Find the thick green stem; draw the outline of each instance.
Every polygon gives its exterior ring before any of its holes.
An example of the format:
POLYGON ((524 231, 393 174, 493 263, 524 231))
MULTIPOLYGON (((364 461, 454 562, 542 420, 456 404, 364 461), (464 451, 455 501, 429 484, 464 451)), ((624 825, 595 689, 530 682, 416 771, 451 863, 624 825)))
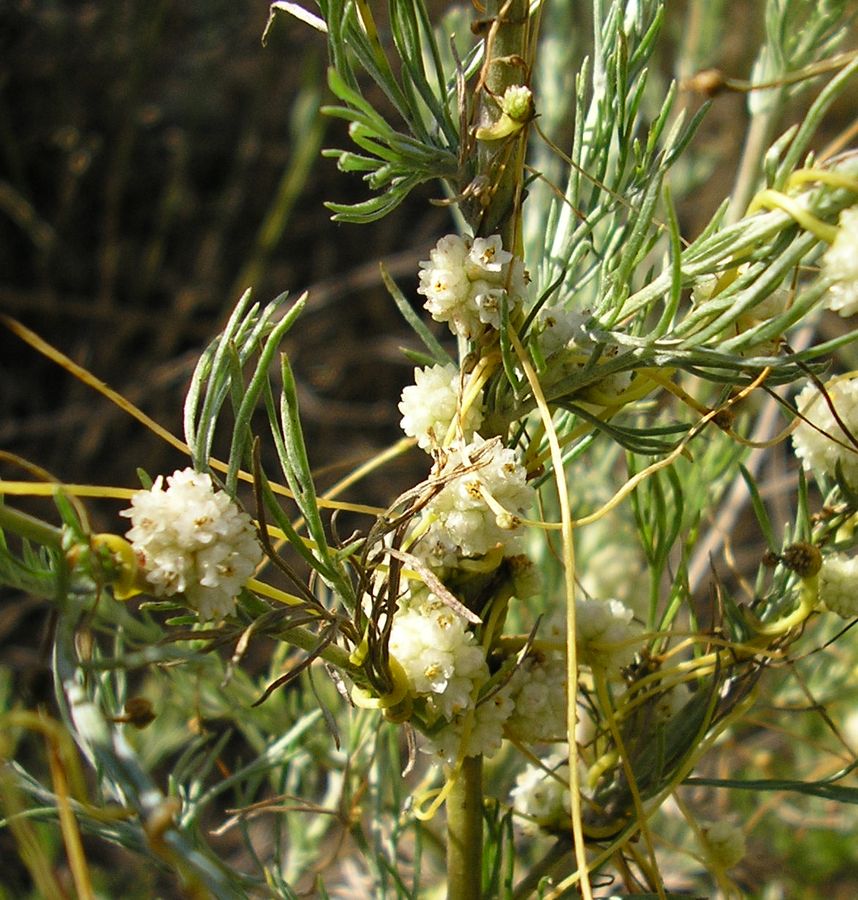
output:
MULTIPOLYGON (((484 86, 478 99, 477 125, 482 128, 491 128, 501 116, 501 110, 498 102, 508 87, 526 82, 526 66, 528 1, 524 0, 490 0, 486 4, 487 19, 493 23, 487 30, 485 41, 484 86)), ((514 234, 514 209, 516 193, 521 179, 523 160, 522 135, 517 135, 508 140, 477 141, 477 174, 492 186, 488 205, 479 205, 469 217, 476 232, 484 236, 501 232, 504 247, 511 247, 514 234)))
POLYGON ((447 821, 447 842, 448 900, 481 900, 482 850, 482 756, 465 757, 455 783, 446 801, 447 821))
MULTIPOLYGON (((370 687, 365 671, 351 661, 350 654, 343 648, 334 644, 329 644, 317 655, 348 676, 358 687, 365 688, 370 687)), ((308 652, 314 652, 318 649, 319 638, 314 632, 301 626, 296 626, 277 633, 276 638, 308 652)))
POLYGON ((62 544, 62 531, 54 526, 34 517, 0 503, 0 529, 10 531, 37 544, 59 548, 62 544))

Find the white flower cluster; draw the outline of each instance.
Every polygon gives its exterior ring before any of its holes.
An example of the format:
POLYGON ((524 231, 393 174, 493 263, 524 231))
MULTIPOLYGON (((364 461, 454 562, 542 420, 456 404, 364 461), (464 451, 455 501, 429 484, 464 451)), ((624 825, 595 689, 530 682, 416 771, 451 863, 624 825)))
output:
POLYGON ((511 309, 521 300, 525 292, 525 275, 522 263, 502 247, 502 239, 498 234, 487 238, 472 238, 449 235, 440 239, 430 254, 430 259, 420 263, 418 292, 426 297, 425 307, 436 321, 447 322, 453 334, 469 339, 476 338, 486 325, 499 329, 501 302, 505 292, 511 309))
POLYGON ((734 866, 743 859, 746 853, 746 842, 744 833, 741 828, 726 820, 722 820, 717 822, 701 823, 701 831, 706 847, 707 855, 718 865, 726 869, 734 866))
POLYGON ((826 306, 844 317, 858 313, 858 206, 841 211, 837 236, 822 258, 822 270, 832 281, 826 301, 826 306))
POLYGON ((511 799, 514 810, 525 817, 531 829, 535 826, 559 826, 568 821, 571 807, 570 801, 568 756, 566 752, 557 752, 542 760, 542 766, 529 764, 516 778, 516 783, 511 792, 511 799))
MULTIPOLYGON (((403 416, 400 424, 405 434, 417 438, 419 446, 426 450, 442 446, 451 424, 457 415, 459 395, 459 372, 453 363, 446 365, 437 365, 414 369, 415 384, 404 387, 399 408, 403 416)), ((466 410, 459 424, 465 440, 470 440, 482 424, 482 403, 478 400, 466 410)))
POLYGON ((471 443, 455 445, 447 451, 446 457, 434 473, 438 478, 451 478, 425 508, 431 525, 415 551, 424 555, 431 564, 443 566, 454 564, 458 558, 480 556, 500 544, 506 556, 520 554, 525 534, 519 519, 530 507, 534 498, 534 489, 526 482, 526 470, 517 462, 514 450, 505 448, 497 438, 486 441, 477 434, 471 443))
POLYGON ((576 611, 577 649, 580 661, 592 669, 603 670, 608 677, 618 677, 622 669, 632 663, 637 649, 636 640, 642 633, 642 626, 633 619, 633 611, 616 599, 604 600, 581 597, 576 599, 576 611))
POLYGON ((509 695, 508 686, 504 686, 479 703, 474 710, 459 712, 449 724, 433 737, 431 749, 440 757, 453 764, 459 756, 471 756, 482 755, 489 758, 495 755, 501 748, 503 739, 503 728, 513 709, 513 701, 509 695))
POLYGON ((577 344, 581 344, 584 336, 581 330, 588 320, 590 313, 570 310, 558 307, 543 307, 538 316, 539 329, 538 342, 544 356, 548 357, 561 350, 570 349, 577 344))
POLYGON ((858 556, 851 557, 839 552, 825 556, 819 574, 819 598, 829 610, 846 619, 858 617, 858 556))
POLYGON ((566 739, 567 721, 566 661, 564 652, 553 652, 549 655, 533 655, 526 657, 511 679, 509 685, 514 703, 514 709, 506 725, 508 731, 525 743, 553 742, 566 739))
POLYGON ((840 419, 854 437, 858 437, 858 377, 833 379, 825 385, 827 397, 812 383, 806 386, 796 398, 797 410, 809 421, 800 420, 792 435, 796 455, 801 458, 806 469, 833 475, 838 464, 846 480, 851 484, 858 486, 858 449, 833 416, 829 403, 833 405, 840 419))
POLYGON ((131 499, 131 508, 120 513, 131 520, 132 526, 126 535, 142 562, 147 581, 156 596, 165 597, 182 593, 190 607, 196 610, 203 621, 224 617, 234 610, 234 601, 242 586, 251 575, 262 556, 251 519, 225 492, 215 490, 209 475, 186 468, 168 477, 165 490, 163 476, 158 476, 150 490, 137 492, 131 499))
POLYGON ((389 645, 390 652, 402 666, 409 678, 412 696, 429 698, 431 705, 444 717, 448 719, 473 706, 475 690, 489 678, 489 672, 484 653, 464 619, 430 593, 422 593, 408 601, 396 613, 391 630, 389 645))

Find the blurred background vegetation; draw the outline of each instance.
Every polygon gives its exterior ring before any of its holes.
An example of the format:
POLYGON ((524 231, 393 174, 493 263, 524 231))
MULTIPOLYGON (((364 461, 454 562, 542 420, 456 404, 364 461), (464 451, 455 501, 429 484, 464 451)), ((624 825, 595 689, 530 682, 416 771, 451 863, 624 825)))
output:
MULTIPOLYGON (((428 202, 438 189, 418 190, 394 215, 369 226, 334 225, 322 201, 355 202, 365 197, 361 181, 337 172, 334 160, 320 160, 320 148, 349 145, 342 122, 318 115, 326 100, 323 36, 283 16, 276 21, 265 48, 260 39, 269 13, 265 0, 172 0, 63 3, 50 0, 6 0, 0 4, 0 311, 13 315, 179 435, 184 392, 196 358, 247 286, 264 302, 283 292, 311 291, 308 308, 284 344, 299 379, 301 408, 310 454, 324 486, 399 437, 397 400, 412 371, 399 346, 413 343, 378 277, 379 259, 413 297, 418 262, 450 224, 449 212, 428 202)), ((61 480, 135 486, 138 465, 155 474, 186 464, 174 450, 0 328, 0 448, 36 462, 61 480)), ((689 60, 719 67, 732 77, 746 78, 762 32, 762 2, 721 0, 702 24, 683 2, 670 2, 657 73, 665 79, 690 75, 689 60)), ((691 237, 730 189, 745 123, 742 96, 718 97, 695 142, 695 191, 679 203, 683 232, 691 237)), ((8 674, 7 689, 27 707, 48 702, 52 692, 47 673, 49 605, 32 600, 0 604, 0 666, 8 674)), ((424 473, 423 457, 416 454, 391 465, 361 491, 362 502, 384 504, 424 473)), ((20 896, 27 876, 6 862, 15 855, 7 832, 0 832, 0 854, 8 896, 20 896)), ((837 880, 845 855, 835 837, 823 832, 816 862, 837 880)), ((855 114, 847 94, 819 146, 855 114)), ((686 93, 683 102, 696 109, 702 99, 686 93)))

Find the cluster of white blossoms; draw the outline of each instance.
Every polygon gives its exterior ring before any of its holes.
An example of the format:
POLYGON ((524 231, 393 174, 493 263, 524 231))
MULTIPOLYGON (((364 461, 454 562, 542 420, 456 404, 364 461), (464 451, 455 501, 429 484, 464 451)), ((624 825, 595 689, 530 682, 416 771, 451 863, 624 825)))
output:
POLYGON ((234 610, 236 596, 263 556, 252 521, 225 492, 215 490, 209 475, 186 468, 168 477, 166 490, 163 477, 159 475, 150 489, 138 492, 131 497, 131 508, 120 513, 132 521, 127 537, 140 558, 147 582, 156 596, 163 597, 183 594, 189 607, 195 609, 203 621, 221 618, 234 610))
POLYGON ((447 323, 454 334, 469 339, 475 339, 485 326, 500 328, 501 304, 505 293, 511 309, 520 302, 525 292, 525 271, 522 263, 502 247, 502 238, 498 234, 487 238, 473 238, 448 235, 441 238, 430 254, 430 259, 420 263, 418 292, 426 298, 425 307, 436 321, 447 323))
MULTIPOLYGON (((584 328, 592 315, 588 310, 569 310, 558 307, 544 307, 539 313, 536 333, 537 343, 541 353, 555 378, 582 368, 591 357, 595 344, 584 328)), ((586 402, 609 403, 628 388, 632 380, 632 372, 615 372, 602 377, 581 391, 578 398, 586 402)), ((604 352, 604 361, 614 355, 616 348, 604 352)))
POLYGON ((858 592, 855 587, 858 582, 858 556, 851 557, 846 554, 837 552, 824 557, 819 574, 819 598, 829 610, 846 619, 858 618, 858 592))
POLYGON ((813 382, 807 385, 796 398, 797 409, 804 418, 799 421, 792 435, 796 455, 801 458, 806 469, 830 475, 834 474, 838 463, 845 478, 850 484, 858 486, 858 446, 852 441, 858 437, 858 377, 831 379, 825 386, 826 397, 813 382), (832 413, 831 404, 836 410, 839 418, 852 436, 847 435, 832 413))
POLYGON ((389 650, 405 671, 409 679, 411 696, 428 698, 431 706, 445 718, 450 719, 473 705, 475 690, 489 678, 489 672, 484 653, 463 618, 430 593, 422 592, 402 603, 394 618, 389 641, 389 650))
POLYGON ((541 309, 538 318, 539 329, 538 336, 538 342, 543 355, 547 358, 559 351, 571 349, 586 342, 582 328, 590 317, 591 313, 548 306, 541 309))
POLYGON ((565 740, 567 733, 566 653, 553 651, 548 654, 528 655, 510 680, 509 685, 514 704, 513 712, 506 724, 507 730, 524 743, 544 743, 565 740))
MULTIPOLYGON (((452 424, 458 415, 459 387, 460 376, 456 366, 451 363, 446 365, 437 365, 414 369, 415 384, 404 387, 399 409, 403 416, 400 424, 405 434, 417 438, 418 445, 425 450, 441 447, 452 424)), ((458 427, 466 441, 471 439, 482 423, 482 401, 477 399, 460 417, 458 427)))
POLYGON ((858 207, 852 207, 842 211, 839 218, 839 228, 835 240, 822 257, 822 272, 832 281, 826 300, 826 306, 844 317, 858 313, 858 207))
POLYGON ((482 755, 488 758, 494 756, 502 747, 504 725, 512 713, 514 705, 507 684, 499 689, 492 692, 474 708, 460 712, 452 718, 448 725, 434 735, 429 750, 452 765, 460 756, 471 756, 482 755))
POLYGON ((568 754, 562 751, 553 754, 542 760, 542 766, 530 764, 516 777, 516 783, 511 792, 512 805, 515 811, 525 817, 525 830, 531 830, 538 826, 553 827, 568 823, 571 806, 570 800, 568 754))
POLYGON ((519 517, 525 514, 534 500, 534 490, 527 482, 527 470, 517 461, 514 449, 504 448, 500 439, 485 440, 476 434, 471 443, 454 445, 446 451, 445 457, 433 474, 440 479, 448 479, 441 490, 427 505, 425 513, 431 525, 415 551, 423 556, 430 564, 440 566, 454 565, 457 559, 482 555, 500 545, 507 557, 521 552, 525 534, 519 517))
POLYGON ((633 611, 616 599, 605 600, 580 597, 576 599, 576 645, 580 661, 592 669, 603 671, 609 679, 619 677, 622 669, 631 664, 638 649, 638 641, 644 628, 633 619, 633 611))

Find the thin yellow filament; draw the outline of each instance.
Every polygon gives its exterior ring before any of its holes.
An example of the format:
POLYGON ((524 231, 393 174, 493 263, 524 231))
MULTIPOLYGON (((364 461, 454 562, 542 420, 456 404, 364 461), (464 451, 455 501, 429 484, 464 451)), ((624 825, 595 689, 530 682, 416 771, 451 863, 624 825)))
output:
POLYGON ((580 789, 580 774, 578 768, 578 748, 575 738, 577 723, 578 667, 576 639, 575 598, 575 565, 573 527, 561 447, 550 411, 536 373, 527 353, 514 329, 510 329, 508 334, 529 384, 544 426, 551 453, 561 515, 567 631, 567 682, 568 688, 567 721, 569 756, 571 820, 577 867, 581 877, 581 891, 585 900, 593 900, 589 876, 589 867, 586 852, 580 789))

